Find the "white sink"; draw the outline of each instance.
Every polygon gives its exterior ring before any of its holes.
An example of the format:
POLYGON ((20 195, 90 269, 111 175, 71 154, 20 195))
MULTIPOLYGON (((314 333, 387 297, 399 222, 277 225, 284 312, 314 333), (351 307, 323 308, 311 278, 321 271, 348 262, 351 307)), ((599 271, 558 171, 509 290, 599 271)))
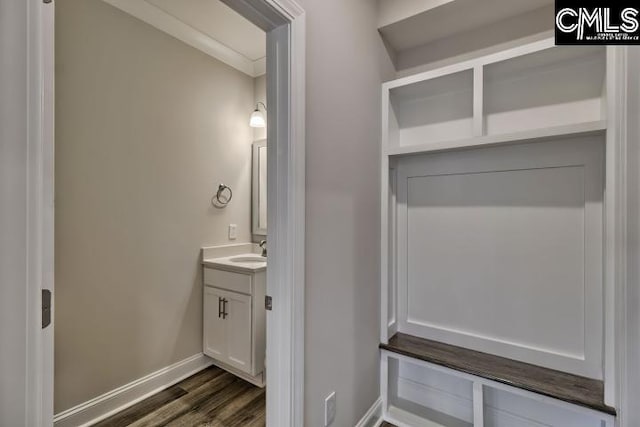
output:
POLYGON ((251 255, 249 256, 238 256, 229 258, 229 261, 237 263, 266 263, 267 259, 266 258, 259 255, 251 255))
POLYGON ((202 262, 205 267, 216 268, 227 270, 249 273, 253 273, 266 270, 267 266, 267 257, 263 257, 258 253, 248 251, 243 253, 237 253, 233 255, 218 257, 203 258, 202 262))

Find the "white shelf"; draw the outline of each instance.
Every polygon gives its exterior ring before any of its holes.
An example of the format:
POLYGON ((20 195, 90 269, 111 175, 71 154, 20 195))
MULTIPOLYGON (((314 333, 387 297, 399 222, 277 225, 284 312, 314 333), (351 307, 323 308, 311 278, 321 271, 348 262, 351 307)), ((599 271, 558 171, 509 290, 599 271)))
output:
POLYGON ((452 141, 443 141, 405 146, 390 147, 386 150, 385 154, 389 156, 399 156, 425 153, 458 149, 463 149, 483 147, 513 143, 520 143, 536 141, 541 141, 604 133, 607 127, 607 120, 599 120, 590 122, 539 129, 530 130, 506 134, 494 135, 489 135, 452 141))
POLYGON ((387 396, 389 416, 400 425, 405 425, 425 427, 473 427, 474 418, 473 381, 459 376, 453 376, 438 370, 429 369, 412 363, 408 363, 392 356, 388 358, 390 392, 387 396))
POLYGON ((407 141, 424 140, 457 140, 473 136, 473 82, 474 76, 472 68, 434 78, 413 83, 389 89, 390 114, 389 118, 391 131, 390 140, 391 145, 405 145, 407 141))
POLYGON ((483 70, 483 128, 486 135, 502 134, 606 119, 604 104, 606 97, 604 93, 606 66, 606 57, 605 48, 601 46, 574 46, 548 49, 512 58, 485 66, 483 70))
POLYGON ((383 83, 383 154, 400 155, 480 146, 602 131, 606 128, 606 78, 607 56, 605 47, 597 46, 576 47, 554 46, 553 40, 544 40, 457 64, 383 83))

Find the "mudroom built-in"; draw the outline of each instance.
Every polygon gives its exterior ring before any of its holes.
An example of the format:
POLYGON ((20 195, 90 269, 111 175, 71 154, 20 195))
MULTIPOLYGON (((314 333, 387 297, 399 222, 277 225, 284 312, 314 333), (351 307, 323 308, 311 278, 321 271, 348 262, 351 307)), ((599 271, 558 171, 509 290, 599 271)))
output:
POLYGON ((611 205, 607 205, 607 186, 613 177, 615 133, 616 50, 602 46, 558 47, 550 36, 388 81, 382 85, 382 220, 381 391, 384 419, 398 426, 549 426, 611 427, 615 424, 614 353, 607 341, 612 331, 610 251, 611 205))

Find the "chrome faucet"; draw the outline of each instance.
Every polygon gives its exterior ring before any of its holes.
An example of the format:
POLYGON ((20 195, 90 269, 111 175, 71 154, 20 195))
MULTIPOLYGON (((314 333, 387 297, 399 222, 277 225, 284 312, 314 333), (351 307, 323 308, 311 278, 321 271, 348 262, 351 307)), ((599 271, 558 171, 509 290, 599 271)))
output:
POLYGON ((267 257, 267 246, 266 248, 267 241, 265 240, 261 240, 259 244, 260 248, 262 248, 262 252, 261 256, 263 257, 267 257))

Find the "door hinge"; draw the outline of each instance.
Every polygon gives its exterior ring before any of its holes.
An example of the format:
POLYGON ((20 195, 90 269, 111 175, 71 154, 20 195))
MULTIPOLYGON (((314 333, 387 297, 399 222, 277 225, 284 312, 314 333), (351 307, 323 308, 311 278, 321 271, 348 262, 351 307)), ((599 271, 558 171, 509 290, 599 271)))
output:
POLYGON ((272 297, 267 295, 266 297, 265 295, 265 309, 269 311, 273 310, 272 309, 272 297))
POLYGON ((51 291, 47 289, 42 289, 42 329, 44 329, 51 324, 51 317, 52 303, 51 305, 52 296, 51 291))

